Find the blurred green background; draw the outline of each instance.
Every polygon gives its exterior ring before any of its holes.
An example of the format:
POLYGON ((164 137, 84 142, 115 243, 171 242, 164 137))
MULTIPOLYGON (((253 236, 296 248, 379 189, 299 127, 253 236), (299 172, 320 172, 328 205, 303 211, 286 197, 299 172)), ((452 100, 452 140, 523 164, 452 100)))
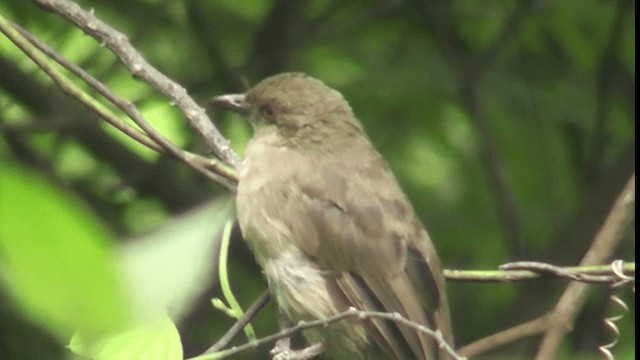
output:
MULTIPOLYGON (((269 75, 283 71, 303 71, 342 91, 374 142, 395 171, 436 244, 446 269, 492 269, 511 260, 536 260, 562 265, 578 264, 622 188, 635 169, 635 1, 591 0, 536 1, 318 0, 207 0, 88 1, 77 2, 125 34, 153 65, 180 84, 204 107, 212 95, 241 91, 269 75)), ((0 246, 0 359, 65 359, 73 356, 63 347, 76 328, 109 329, 122 316, 131 300, 111 266, 146 236, 180 213, 217 198, 211 221, 179 222, 180 230, 164 237, 179 244, 181 237, 200 239, 212 263, 196 261, 194 252, 143 248, 131 256, 157 256, 159 264, 174 264, 176 268, 215 273, 214 246, 226 213, 220 199, 227 192, 176 160, 158 155, 128 140, 65 95, 5 37, 0 34, 0 227, 0 236, 19 238, 18 246, 0 246)), ((130 74, 105 47, 64 20, 27 0, 0 1, 0 14, 23 27, 108 85, 114 92, 134 102, 151 124, 183 148, 206 154, 204 144, 170 102, 130 74)), ((510 284, 448 283, 457 345, 462 345, 551 311, 567 281, 548 280, 510 284)), ((201 353, 234 322, 208 303, 219 291, 215 278, 204 278, 185 289, 158 286, 146 294, 151 302, 171 294, 180 305, 175 317, 186 357, 201 353)), ((608 303, 608 288, 595 285, 561 349, 560 359, 597 359, 596 347, 612 339, 601 318, 615 311, 608 303)), ((232 287, 246 309, 266 286, 250 253, 235 235, 230 254, 232 287)), ((250 126, 238 116, 209 109, 210 115, 240 154, 250 134, 250 126)), ((621 341, 614 351, 618 359, 634 358, 634 295, 622 292, 632 311, 620 324, 621 341)), ((526 359, 535 356, 539 336, 516 342, 479 358, 526 359)), ((613 258, 635 261, 635 232, 631 224, 613 258)), ((253 323, 259 336, 276 331, 272 307, 268 306, 253 323)), ((263 348, 237 358, 267 358, 263 348)), ((172 274, 152 271, 159 280, 172 274)))

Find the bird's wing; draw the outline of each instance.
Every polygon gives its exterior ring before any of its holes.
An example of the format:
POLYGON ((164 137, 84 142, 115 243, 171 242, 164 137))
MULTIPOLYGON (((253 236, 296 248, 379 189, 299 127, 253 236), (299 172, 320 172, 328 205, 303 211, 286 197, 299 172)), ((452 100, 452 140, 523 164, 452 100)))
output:
MULTIPOLYGON (((423 228, 384 160, 372 150, 370 158, 356 164, 338 161, 328 161, 325 166, 319 164, 312 182, 309 176, 300 176, 301 191, 307 217, 315 228, 317 239, 301 244, 323 269, 333 271, 339 288, 354 307, 362 310, 390 312, 397 312, 409 319, 432 328, 435 326, 433 317, 443 295, 443 281, 437 257, 423 228)), ((372 336, 396 358, 430 359, 436 350, 431 339, 408 328, 389 321, 375 320, 369 322, 368 329, 372 336)))

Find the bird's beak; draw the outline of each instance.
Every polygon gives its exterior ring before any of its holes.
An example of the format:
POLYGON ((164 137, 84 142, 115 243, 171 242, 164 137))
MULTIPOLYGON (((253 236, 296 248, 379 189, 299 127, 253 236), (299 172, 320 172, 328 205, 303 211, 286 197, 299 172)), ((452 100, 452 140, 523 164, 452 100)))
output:
POLYGON ((228 94, 226 95, 217 96, 211 99, 211 102, 216 106, 238 112, 244 114, 248 113, 249 111, 245 98, 245 94, 228 94))

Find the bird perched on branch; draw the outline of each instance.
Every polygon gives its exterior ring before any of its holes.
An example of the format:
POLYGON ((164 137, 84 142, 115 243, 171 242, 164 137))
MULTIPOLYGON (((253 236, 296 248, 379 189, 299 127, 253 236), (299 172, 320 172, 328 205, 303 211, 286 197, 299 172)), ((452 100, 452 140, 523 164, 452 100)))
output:
MULTIPOLYGON (((272 295, 280 309, 293 322, 325 319, 353 307, 359 310, 398 313, 409 320, 441 332, 445 341, 453 344, 441 265, 430 239, 386 162, 375 149, 343 96, 320 81, 302 73, 284 73, 267 78, 243 94, 222 95, 213 99, 215 104, 247 115, 254 126, 254 134, 247 146, 239 174, 237 209, 241 231, 267 278, 272 295)), ((387 320, 351 318, 325 327, 305 331, 304 335, 310 344, 319 344, 328 359, 442 359, 448 357, 432 337, 396 322, 387 320)))

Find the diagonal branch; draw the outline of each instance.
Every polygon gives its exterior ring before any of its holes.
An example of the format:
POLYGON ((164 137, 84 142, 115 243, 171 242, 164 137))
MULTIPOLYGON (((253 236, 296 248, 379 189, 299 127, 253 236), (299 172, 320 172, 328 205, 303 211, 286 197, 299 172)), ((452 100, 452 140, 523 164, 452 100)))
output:
POLYGON ((446 7, 448 2, 420 0, 416 4, 419 8, 425 20, 425 25, 431 30, 438 45, 452 65, 459 79, 459 97, 462 104, 475 124, 482 140, 481 145, 481 159, 489 180, 496 203, 497 216, 502 226, 504 235, 514 254, 521 257, 526 255, 525 241, 521 227, 520 213, 505 177, 503 162, 499 152, 481 101, 481 82, 484 75, 490 67, 505 44, 517 34, 517 30, 524 17, 536 2, 529 0, 519 2, 504 21, 500 29, 489 46, 478 54, 468 54, 467 47, 456 33, 452 21, 448 21, 446 12, 442 9, 446 7))
POLYGON ((75 24, 89 34, 106 45, 134 75, 146 81, 163 94, 168 97, 182 110, 191 126, 195 128, 204 138, 210 148, 224 163, 237 167, 239 160, 237 154, 231 149, 228 140, 224 138, 208 117, 203 109, 189 96, 183 87, 160 72, 148 63, 144 58, 131 44, 125 35, 100 20, 91 12, 86 11, 76 4, 68 0, 33 0, 38 4, 48 10, 55 12, 75 24))
POLYGON ((622 44, 626 20, 629 15, 633 14, 633 10, 629 11, 635 2, 630 0, 623 0, 618 2, 616 13, 606 47, 602 55, 598 72, 597 84, 596 93, 597 91, 596 110, 593 128, 591 132, 587 149, 587 157, 583 171, 583 176, 587 182, 591 180, 601 171, 601 159, 606 150, 607 126, 612 116, 611 113, 612 97, 616 92, 614 81, 615 76, 620 73, 618 58, 619 50, 622 44))
POLYGON ((571 280, 579 282, 595 284, 614 284, 621 280, 622 276, 635 276, 635 262, 629 263, 625 263, 620 260, 616 260, 619 268, 610 265, 561 267, 545 263, 525 261, 505 264, 500 266, 500 270, 494 271, 472 270, 456 270, 444 269, 444 275, 447 281, 454 282, 509 282, 547 278, 558 278, 571 280))
POLYGON ((533 320, 515 326, 491 335, 473 342, 458 349, 458 353, 463 356, 472 357, 485 353, 489 351, 503 346, 523 338, 539 334, 543 332, 548 326, 550 314, 546 314, 533 320))
MULTIPOLYGON (((163 149, 170 154, 186 163, 212 180, 224 186, 231 191, 235 192, 235 182, 228 177, 224 177, 212 171, 207 166, 209 162, 205 159, 200 159, 197 155, 185 152, 167 139, 153 128, 141 115, 132 103, 119 98, 104 85, 78 67, 73 65, 59 56, 52 57, 64 66, 77 74, 90 85, 131 117, 145 132, 150 137, 148 138, 133 129, 121 120, 104 106, 88 95, 52 66, 49 60, 41 53, 36 50, 44 51, 45 55, 50 56, 53 51, 32 37, 24 37, 26 31, 18 29, 0 16, 0 30, 11 40, 31 59, 65 92, 77 100, 114 126, 140 143, 155 150, 163 149)), ((224 168, 212 162, 215 170, 219 171, 224 168)))
MULTIPOLYGON (((472 357, 513 342, 523 338, 539 334, 546 333, 536 358, 541 360, 554 359, 559 346, 565 334, 569 332, 577 314, 585 300, 587 284, 574 281, 569 285, 553 310, 535 319, 478 340, 457 350, 460 355, 472 357)), ((593 265, 603 263, 615 248, 632 218, 632 205, 635 201, 635 176, 631 176, 625 187, 616 200, 608 216, 582 261, 581 266, 592 270, 592 274, 602 274, 603 267, 593 265)), ((526 267, 552 273, 556 276, 573 278, 576 274, 565 274, 572 268, 558 268, 547 264, 533 263, 511 263, 508 267, 515 269, 526 267)), ((631 267, 625 267, 617 260, 607 267, 607 273, 613 272, 615 278, 613 283, 635 281, 628 276, 627 271, 631 271, 631 267)), ((633 273, 636 265, 632 265, 633 273)))
MULTIPOLYGON (((632 218, 631 206, 635 201, 635 173, 629 180, 621 193, 616 200, 607 218, 595 238, 590 248, 583 258, 580 264, 584 266, 599 264, 605 261, 611 254, 619 242, 632 218)), ((554 358, 565 335, 569 332, 577 314, 584 304, 587 288, 586 284, 572 282, 568 285, 550 317, 551 323, 543 339, 536 358, 541 360, 554 358)))
POLYGON ((429 336, 433 338, 438 344, 442 348, 454 359, 461 360, 465 358, 458 355, 455 351, 444 339, 440 331, 434 331, 422 325, 405 318, 398 313, 393 313, 366 311, 359 310, 352 307, 345 311, 334 316, 324 319, 304 322, 301 322, 290 328, 283 330, 278 333, 264 337, 253 342, 222 351, 222 353, 201 355, 192 360, 219 359, 226 358, 233 355, 273 342, 277 340, 289 337, 293 335, 309 329, 329 326, 334 323, 344 321, 348 319, 362 320, 369 319, 380 319, 397 323, 429 336))
POLYGON ((268 302, 271 297, 269 291, 264 291, 245 312, 242 317, 238 319, 226 333, 214 344, 206 350, 204 354, 209 354, 217 352, 229 345, 230 343, 256 315, 268 302))

